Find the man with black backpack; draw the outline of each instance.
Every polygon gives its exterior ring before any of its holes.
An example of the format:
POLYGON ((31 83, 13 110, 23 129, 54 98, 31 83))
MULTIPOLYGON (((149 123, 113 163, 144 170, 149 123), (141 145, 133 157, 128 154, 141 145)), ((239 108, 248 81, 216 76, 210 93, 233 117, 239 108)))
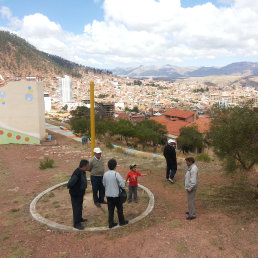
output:
POLYGON ((120 187, 123 188, 125 187, 125 183, 123 179, 119 173, 115 171, 117 164, 116 159, 112 159, 108 161, 108 166, 109 170, 104 174, 103 179, 103 184, 105 188, 106 192, 108 207, 108 216, 109 228, 113 228, 113 227, 117 226, 117 223, 114 223, 114 211, 115 207, 117 208, 117 212, 120 226, 128 224, 128 221, 124 219, 123 208, 123 202, 120 200, 119 195, 120 187))

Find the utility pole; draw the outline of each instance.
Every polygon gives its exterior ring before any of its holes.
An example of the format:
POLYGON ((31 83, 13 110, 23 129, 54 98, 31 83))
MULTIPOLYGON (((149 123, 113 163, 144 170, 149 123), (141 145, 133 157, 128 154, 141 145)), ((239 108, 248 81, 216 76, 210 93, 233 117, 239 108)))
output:
POLYGON ((94 154, 95 142, 95 115, 94 98, 94 82, 91 81, 90 84, 90 118, 91 134, 91 152, 92 158, 94 154))

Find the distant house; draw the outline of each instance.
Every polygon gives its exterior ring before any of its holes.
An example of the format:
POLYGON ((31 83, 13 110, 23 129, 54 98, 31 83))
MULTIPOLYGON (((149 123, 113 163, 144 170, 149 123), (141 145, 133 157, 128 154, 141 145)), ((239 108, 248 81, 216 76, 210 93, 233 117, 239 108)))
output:
POLYGON ((140 122, 144 120, 145 116, 143 115, 130 115, 129 120, 130 118, 130 122, 131 121, 134 123, 140 122))
MULTIPOLYGON (((199 120, 199 116, 196 113, 188 111, 181 110, 177 108, 173 108, 175 109, 170 109, 168 110, 160 116, 158 117, 151 117, 150 119, 160 123, 163 125, 165 125, 168 132, 168 133, 167 137, 176 139, 180 134, 180 130, 182 127, 191 125, 195 123, 199 120)), ((204 127, 204 121, 203 119, 203 124, 198 125, 202 128, 204 127)))

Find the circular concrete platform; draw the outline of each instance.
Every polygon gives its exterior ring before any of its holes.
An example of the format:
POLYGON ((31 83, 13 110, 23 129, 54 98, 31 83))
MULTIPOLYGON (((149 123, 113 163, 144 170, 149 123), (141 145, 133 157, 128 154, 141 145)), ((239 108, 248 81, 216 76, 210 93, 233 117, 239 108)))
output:
MULTIPOLYGON (((36 207, 37 203, 43 196, 49 192, 66 184, 67 184, 67 182, 63 182, 61 183, 53 186, 40 193, 39 195, 34 198, 30 205, 30 212, 33 218, 39 222, 44 224, 50 227, 51 228, 58 230, 69 231, 100 231, 111 230, 107 227, 87 227, 83 230, 79 230, 73 227, 60 224, 57 223, 46 218, 45 218, 38 213, 36 207)), ((145 211, 141 214, 133 219, 129 221, 129 225, 135 223, 139 221, 148 215, 153 210, 155 201, 154 200, 154 196, 150 190, 142 185, 138 184, 138 187, 142 189, 142 190, 146 192, 149 198, 149 202, 147 207, 145 211)), ((117 226, 113 228, 112 229, 120 228, 119 227, 121 226, 117 226)))

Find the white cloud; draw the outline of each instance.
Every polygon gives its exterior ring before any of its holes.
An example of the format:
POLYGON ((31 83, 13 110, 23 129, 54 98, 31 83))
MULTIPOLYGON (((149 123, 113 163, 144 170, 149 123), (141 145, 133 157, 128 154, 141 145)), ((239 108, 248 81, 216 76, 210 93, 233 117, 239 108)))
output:
POLYGON ((104 21, 95 20, 84 26, 84 33, 76 35, 71 32, 64 31, 61 26, 40 13, 25 16, 21 21, 13 17, 9 9, 1 7, 0 12, 2 17, 9 20, 10 24, 16 22, 16 32, 41 50, 67 58, 71 60, 85 64, 107 67, 119 65, 131 65, 149 63, 168 63, 175 64, 187 60, 217 58, 235 56, 258 56, 258 2, 251 0, 217 0, 232 5, 219 8, 210 3, 195 6, 191 8, 182 8, 179 0, 104 0, 103 7, 105 15, 104 21))

